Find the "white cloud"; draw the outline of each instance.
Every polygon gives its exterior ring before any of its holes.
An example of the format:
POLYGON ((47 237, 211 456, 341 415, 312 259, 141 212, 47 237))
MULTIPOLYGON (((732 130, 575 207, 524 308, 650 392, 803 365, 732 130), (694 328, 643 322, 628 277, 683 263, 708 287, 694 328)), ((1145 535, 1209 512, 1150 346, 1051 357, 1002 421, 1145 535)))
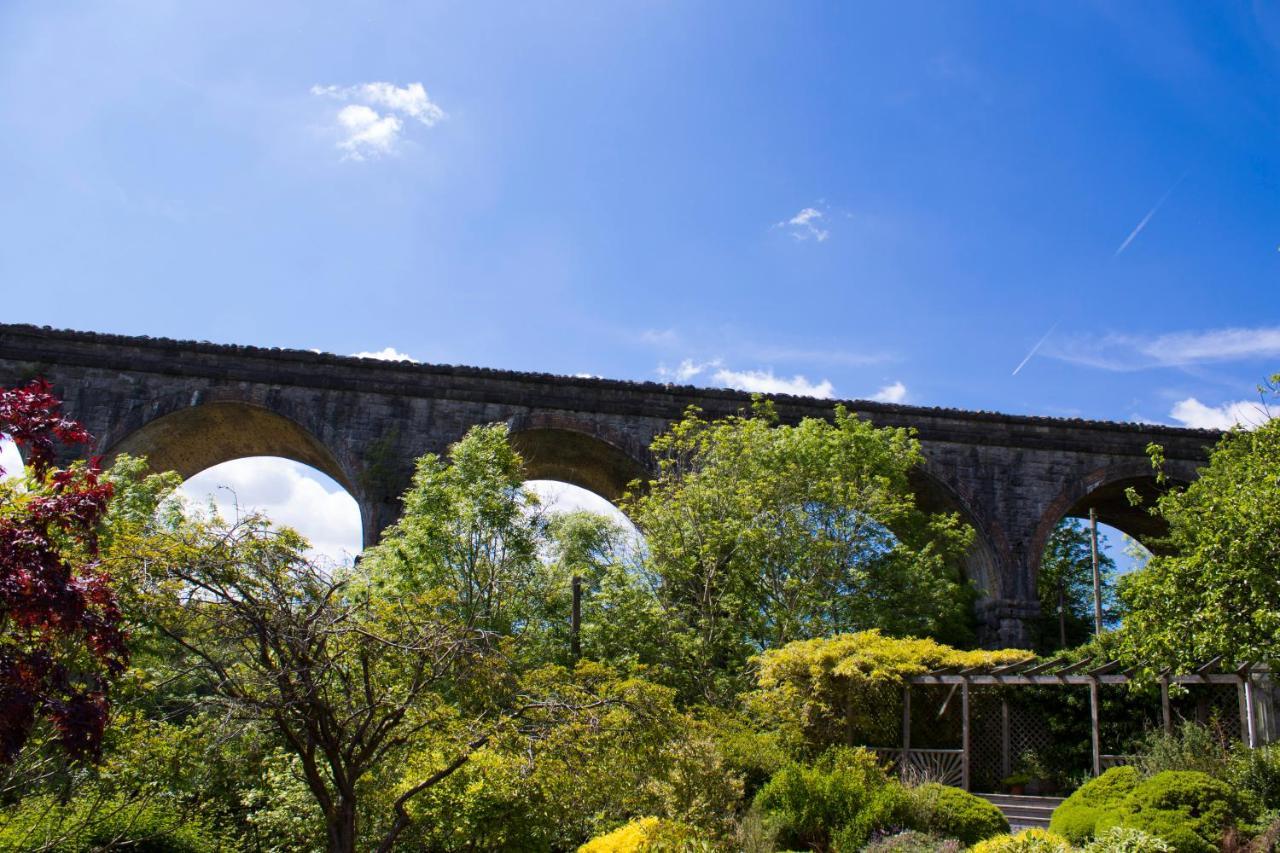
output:
POLYGON ((345 159, 361 160, 390 153, 394 151, 404 129, 404 119, 413 120, 429 128, 447 117, 444 111, 430 99, 421 83, 412 83, 401 88, 387 82, 371 82, 347 87, 315 85, 311 89, 312 95, 350 102, 336 113, 335 117, 341 136, 336 145, 345 152, 345 159))
POLYGON ((0 480, 21 477, 23 470, 23 461, 15 444, 8 437, 0 436, 0 469, 4 469, 0 476, 0 480))
POLYGON ((1081 336, 1065 339, 1056 337, 1041 347, 1045 355, 1067 362, 1116 371, 1125 371, 1165 367, 1179 367, 1206 363, 1280 357, 1280 326, 1250 328, 1228 328, 1172 333, 1155 336, 1113 334, 1102 336, 1081 336))
POLYGON ((871 398, 874 401, 890 403, 901 403, 905 401, 907 394, 907 388, 900 380, 889 385, 881 387, 871 398))
POLYGON ((403 125, 400 119, 393 115, 382 116, 368 106, 354 104, 345 106, 339 112, 336 118, 346 134, 338 143, 338 147, 346 151, 351 159, 362 160, 371 155, 388 153, 393 150, 403 125))
POLYGON ((351 357, 365 358, 389 361, 397 361, 419 363, 416 359, 389 346, 377 352, 369 351, 352 353, 351 357))
POLYGON ((788 394, 824 398, 834 397, 834 387, 827 379, 817 383, 812 383, 802 375, 798 374, 789 378, 775 376, 771 370, 753 370, 735 371, 721 366, 714 374, 715 381, 725 386, 753 392, 769 394, 788 394))
POLYGON ((276 523, 292 527, 311 542, 313 555, 347 563, 360 552, 362 537, 360 511, 354 499, 332 479, 300 463, 274 457, 251 457, 231 461, 209 468, 186 481, 178 493, 197 506, 206 506, 211 497, 222 516, 235 519, 237 503, 242 515, 254 510, 264 512, 276 523))
POLYGON ((1194 396, 1175 403, 1169 415, 1183 426, 1194 428, 1228 430, 1238 425, 1248 429, 1257 427, 1269 420, 1271 416, 1267 409, 1258 401, 1237 401, 1225 403, 1216 407, 1203 404, 1194 396))
POLYGON ((679 383, 686 383, 711 368, 718 367, 722 363, 718 359, 702 363, 698 363, 690 359, 684 359, 675 369, 668 368, 664 365, 659 365, 657 372, 660 377, 679 383))
POLYGON ((821 226, 824 215, 823 211, 813 207, 806 207, 787 220, 777 223, 774 227, 786 229, 797 240, 803 241, 813 239, 819 242, 824 242, 829 238, 830 232, 821 226))

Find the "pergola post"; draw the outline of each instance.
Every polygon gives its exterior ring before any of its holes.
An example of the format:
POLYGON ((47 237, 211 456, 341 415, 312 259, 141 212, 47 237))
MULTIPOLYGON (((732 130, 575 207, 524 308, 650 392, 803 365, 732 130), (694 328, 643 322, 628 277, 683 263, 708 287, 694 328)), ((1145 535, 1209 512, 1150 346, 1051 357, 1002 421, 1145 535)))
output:
POLYGON ((1002 695, 1001 704, 1002 718, 1001 722, 1002 748, 1002 775, 1007 778, 1012 774, 1011 749, 1010 713, 1007 697, 1002 695))
POLYGON ((909 683, 904 685, 903 694, 902 737, 902 754, 900 762, 900 773, 906 773, 910 748, 911 716, 911 689, 909 683))
POLYGON ((962 788, 966 791, 970 790, 971 754, 970 733, 970 705, 969 682, 967 677, 962 685, 962 788))
POLYGON ((1166 735, 1171 735, 1173 730, 1169 690, 1169 681, 1167 676, 1163 676, 1160 680, 1161 706, 1163 729, 1166 735))
POLYGON ((1095 777, 1101 775, 1101 756, 1099 707, 1100 701, 1098 680, 1094 678, 1089 681, 1090 695, 1091 727, 1091 736, 1093 771, 1095 777))

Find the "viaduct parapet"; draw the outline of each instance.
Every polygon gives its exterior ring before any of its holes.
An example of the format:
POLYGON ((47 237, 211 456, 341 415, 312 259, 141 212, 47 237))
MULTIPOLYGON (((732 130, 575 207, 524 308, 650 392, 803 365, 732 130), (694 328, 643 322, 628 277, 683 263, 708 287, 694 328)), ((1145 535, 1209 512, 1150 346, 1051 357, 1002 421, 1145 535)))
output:
MULTIPOLYGON (((96 436, 95 453, 146 455, 154 468, 173 470, 186 477, 230 459, 263 455, 286 457, 323 471, 347 488, 360 507, 366 544, 396 518, 417 457, 428 451, 442 452, 476 423, 506 422, 527 463, 528 478, 568 481, 615 501, 630 481, 653 470, 649 442, 693 404, 715 417, 748 407, 751 395, 736 391, 344 357, 309 352, 56 330, 0 323, 0 386, 42 376, 54 383, 70 412, 96 436)), ((958 511, 977 531, 966 569, 982 595, 977 611, 983 643, 1019 645, 1027 641, 1028 621, 1038 615, 1036 577, 1045 542, 1059 520, 1096 509, 1100 520, 1148 543, 1163 532, 1158 522, 1124 497, 1128 486, 1152 496, 1156 487, 1145 449, 1153 441, 1165 447, 1168 474, 1176 481, 1190 482, 1219 432, 921 407, 854 400, 844 405, 877 425, 915 428, 927 461, 914 479, 919 500, 926 509, 958 511)), ((830 415, 835 401, 780 395, 772 397, 783 422, 830 415)))

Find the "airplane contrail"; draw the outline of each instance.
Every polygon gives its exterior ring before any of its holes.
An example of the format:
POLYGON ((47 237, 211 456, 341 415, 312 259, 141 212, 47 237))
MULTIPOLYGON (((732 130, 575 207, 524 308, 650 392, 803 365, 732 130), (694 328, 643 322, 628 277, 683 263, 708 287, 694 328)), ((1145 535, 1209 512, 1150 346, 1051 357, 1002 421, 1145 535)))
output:
POLYGON ((1118 257, 1144 229, 1153 217, 1186 177, 1188 173, 1184 172, 1140 221, 1115 252, 1113 257, 1118 257))
POLYGON ((1012 372, 1011 376, 1016 376, 1023 367, 1029 362, 1039 349, 1048 339, 1056 329, 1059 324, 1055 322, 1045 334, 1031 349, 1023 359, 1012 372))

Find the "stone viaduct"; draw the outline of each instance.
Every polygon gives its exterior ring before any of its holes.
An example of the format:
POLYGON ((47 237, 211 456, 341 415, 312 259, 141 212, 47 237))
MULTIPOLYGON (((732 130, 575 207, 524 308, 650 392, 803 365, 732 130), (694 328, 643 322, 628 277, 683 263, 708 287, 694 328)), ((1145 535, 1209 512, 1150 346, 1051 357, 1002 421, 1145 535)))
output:
MULTIPOLYGON (((398 515, 398 497, 409 485, 415 458, 427 451, 442 452, 475 423, 506 422, 527 462, 528 477, 574 483, 613 501, 630 481, 652 470, 648 443, 691 404, 715 416, 746 407, 751 395, 735 391, 354 358, 308 352, 65 331, 0 323, 0 386, 43 375, 53 383, 66 400, 66 409, 97 437, 96 453, 146 455, 154 468, 173 470, 186 477, 233 458, 266 455, 294 459, 328 474, 350 491, 360 507, 366 544, 398 515)), ((1164 445, 1172 478, 1183 483, 1193 478, 1218 433, 1157 426, 1058 419, 852 401, 846 406, 877 425, 913 427, 927 460, 915 479, 919 501, 926 509, 957 511, 977 530, 966 571, 982 594, 977 613, 984 643, 1017 643, 1025 637, 1026 620, 1037 615, 1036 576, 1045 541, 1060 519, 1097 510, 1100 520, 1147 542, 1162 532, 1158 523, 1125 500, 1127 486, 1149 495, 1157 489, 1144 448, 1153 441, 1164 445)), ((834 401, 786 396, 774 397, 782 420, 829 416, 834 401)))

